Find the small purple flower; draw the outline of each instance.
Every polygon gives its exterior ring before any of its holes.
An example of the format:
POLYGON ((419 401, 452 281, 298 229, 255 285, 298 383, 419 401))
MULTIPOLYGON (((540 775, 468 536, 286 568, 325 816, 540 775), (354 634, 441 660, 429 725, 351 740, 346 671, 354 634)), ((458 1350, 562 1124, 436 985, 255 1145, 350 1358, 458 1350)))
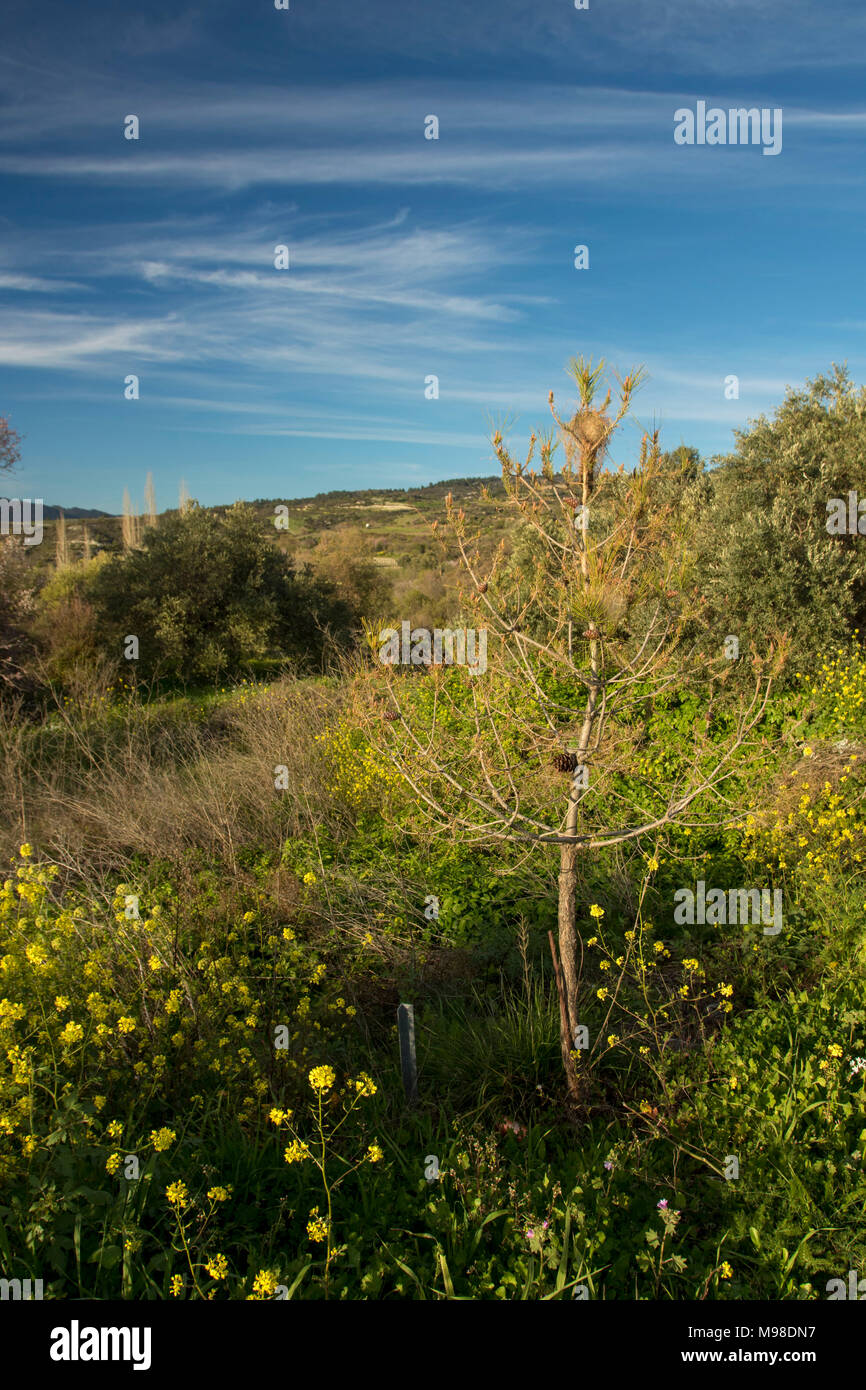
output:
POLYGON ((525 1233, 527 1239, 531 1239, 534 1238, 534 1230, 528 1229, 525 1233))
POLYGON ((669 1204, 667 1199, 661 1199, 657 1204, 657 1208, 661 1210, 667 1209, 669 1204))
POLYGON ((603 1166, 606 1170, 611 1171, 615 1165, 610 1161, 605 1161, 603 1166))
POLYGON ((549 1223, 546 1219, 542 1224, 542 1228, 545 1230, 549 1228, 549 1223))

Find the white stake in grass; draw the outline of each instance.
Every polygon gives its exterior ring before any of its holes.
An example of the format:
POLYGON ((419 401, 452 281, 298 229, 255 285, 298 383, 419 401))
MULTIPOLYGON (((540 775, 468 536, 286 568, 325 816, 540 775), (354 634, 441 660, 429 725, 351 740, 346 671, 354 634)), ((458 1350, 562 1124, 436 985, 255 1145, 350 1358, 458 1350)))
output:
POLYGON ((401 1003, 398 1007, 398 1026, 403 1084, 408 1104, 413 1105, 418 1101, 417 1068, 414 1023, 414 1009, 412 1005, 401 1003))

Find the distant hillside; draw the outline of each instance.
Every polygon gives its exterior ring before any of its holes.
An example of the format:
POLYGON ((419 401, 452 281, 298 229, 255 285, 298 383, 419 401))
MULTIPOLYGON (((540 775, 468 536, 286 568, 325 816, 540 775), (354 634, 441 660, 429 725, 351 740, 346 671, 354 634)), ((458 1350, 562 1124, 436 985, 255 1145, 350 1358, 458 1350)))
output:
MULTIPOLYGON (((351 490, 336 490, 309 497, 286 500, 289 506, 315 506, 320 507, 374 504, 378 501, 392 502, 401 500, 418 505, 442 502, 449 492, 461 500, 469 496, 479 496, 482 487, 487 487, 491 495, 504 494, 501 476, 491 476, 448 479, 404 489, 392 488, 374 488, 351 490)), ((260 506, 273 505, 272 499, 258 499, 251 505, 260 506)))
POLYGON ((68 520, 84 520, 108 517, 113 514, 95 509, 85 509, 77 507, 63 507, 51 505, 43 505, 43 519, 57 521, 61 514, 68 520))
MULTIPOLYGON (((389 579, 390 599, 379 605, 430 627, 446 620, 453 608, 458 572, 457 549, 445 530, 433 531, 433 521, 444 522, 446 497, 450 491, 456 504, 464 510, 470 528, 482 530, 482 554, 486 562, 511 528, 497 505, 505 494, 500 476, 449 479, 423 486, 329 491, 305 498, 276 497, 249 502, 266 532, 300 566, 308 564, 342 587, 351 558, 366 558, 380 575, 389 579), (274 525, 285 518, 287 525, 274 525)), ((120 554, 123 550, 123 517, 92 509, 53 506, 44 508, 45 533, 43 544, 30 550, 28 558, 42 582, 54 571, 60 543, 68 563, 103 553, 120 554), (65 536, 58 536, 58 521, 62 510, 65 521, 65 536)), ((231 502, 205 510, 223 511, 231 502)), ((141 533, 147 522, 139 516, 138 527, 141 533)), ((167 508, 156 523, 174 512, 167 508)))

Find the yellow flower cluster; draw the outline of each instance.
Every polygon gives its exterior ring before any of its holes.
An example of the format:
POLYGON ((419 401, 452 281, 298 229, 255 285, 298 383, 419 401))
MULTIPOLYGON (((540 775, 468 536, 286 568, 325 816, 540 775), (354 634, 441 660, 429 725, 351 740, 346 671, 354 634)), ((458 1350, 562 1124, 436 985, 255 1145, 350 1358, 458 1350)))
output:
POLYGON ((380 806, 385 798, 402 786, 402 779, 392 766, 377 756, 357 729, 344 717, 330 729, 316 736, 330 763, 333 779, 332 789, 335 797, 357 811, 380 806))
POLYGON ((329 1232, 329 1226, 327 1220, 319 1216, 319 1207, 314 1207, 310 1213, 310 1219, 307 1224, 307 1231, 309 1239, 313 1242, 320 1243, 327 1240, 329 1232))
POLYGON ((224 1254, 218 1253, 214 1253, 206 1263, 205 1268, 208 1274, 216 1280, 220 1281, 226 1279, 228 1274, 228 1261, 224 1254))
MULTIPOLYGON (((327 967, 290 927, 268 928, 266 910, 244 912, 222 933, 205 917, 186 928, 184 946, 179 950, 173 918, 122 882, 108 904, 55 890, 56 867, 35 862, 30 845, 0 885, 0 1095, 0 1181, 23 1169, 22 1163, 57 1126, 60 1096, 73 1084, 80 1096, 70 1142, 85 1142, 95 1115, 104 1110, 130 1117, 123 1126, 113 1120, 104 1133, 103 1163, 111 1160, 125 1134, 130 1151, 141 1150, 148 1129, 136 1130, 135 1103, 146 1102, 170 1069, 187 1067, 213 1073, 241 1123, 254 1129, 270 1107, 274 1079, 283 1094, 302 1095, 316 1054, 321 1055, 323 1025, 334 1032, 346 1025, 355 1010, 328 988, 327 967), (290 1024, 290 1044, 265 1052, 260 982, 264 969, 285 1001, 284 1021, 290 1024), (138 918, 124 915, 127 898, 135 896, 138 918)), ((174 1141, 174 1130, 150 1131, 157 1153, 174 1141)), ((317 1085, 331 1074, 314 1069, 317 1085)))
POLYGON ((183 1181, 175 1181, 166 1188, 166 1196, 170 1205, 174 1207, 180 1213, 189 1206, 189 1194, 186 1185, 183 1181))
POLYGON ((253 1293, 248 1296, 248 1300, 259 1300, 273 1297, 279 1283, 279 1271, 271 1269, 266 1270, 262 1269, 256 1274, 253 1284, 253 1293))

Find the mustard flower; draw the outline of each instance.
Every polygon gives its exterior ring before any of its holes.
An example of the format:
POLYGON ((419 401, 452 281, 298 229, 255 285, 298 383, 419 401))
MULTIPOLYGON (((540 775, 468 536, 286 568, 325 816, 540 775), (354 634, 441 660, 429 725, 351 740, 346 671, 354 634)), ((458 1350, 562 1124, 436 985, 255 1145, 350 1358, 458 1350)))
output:
POLYGON ((183 1181, 177 1181, 166 1187, 166 1194, 169 1204, 182 1211, 189 1205, 189 1196, 187 1187, 183 1181))
POLYGON ((208 1274, 217 1281, 222 1280, 226 1278, 228 1273, 228 1263, 225 1255, 216 1252, 206 1263, 205 1268, 208 1274))
POLYGON ((309 1074, 309 1081, 312 1088, 315 1092, 322 1093, 332 1088, 336 1079, 336 1075, 333 1069, 327 1065, 322 1065, 312 1069, 309 1074))
POLYGON ((255 1277, 253 1285, 253 1297, 263 1298, 272 1296, 277 1289, 280 1273, 276 1270, 260 1270, 255 1277))
POLYGON ((314 1207, 310 1213, 310 1219, 307 1225, 307 1233, 310 1240, 315 1243, 320 1243, 325 1241, 328 1237, 329 1229, 327 1220, 319 1216, 319 1207, 314 1207))

